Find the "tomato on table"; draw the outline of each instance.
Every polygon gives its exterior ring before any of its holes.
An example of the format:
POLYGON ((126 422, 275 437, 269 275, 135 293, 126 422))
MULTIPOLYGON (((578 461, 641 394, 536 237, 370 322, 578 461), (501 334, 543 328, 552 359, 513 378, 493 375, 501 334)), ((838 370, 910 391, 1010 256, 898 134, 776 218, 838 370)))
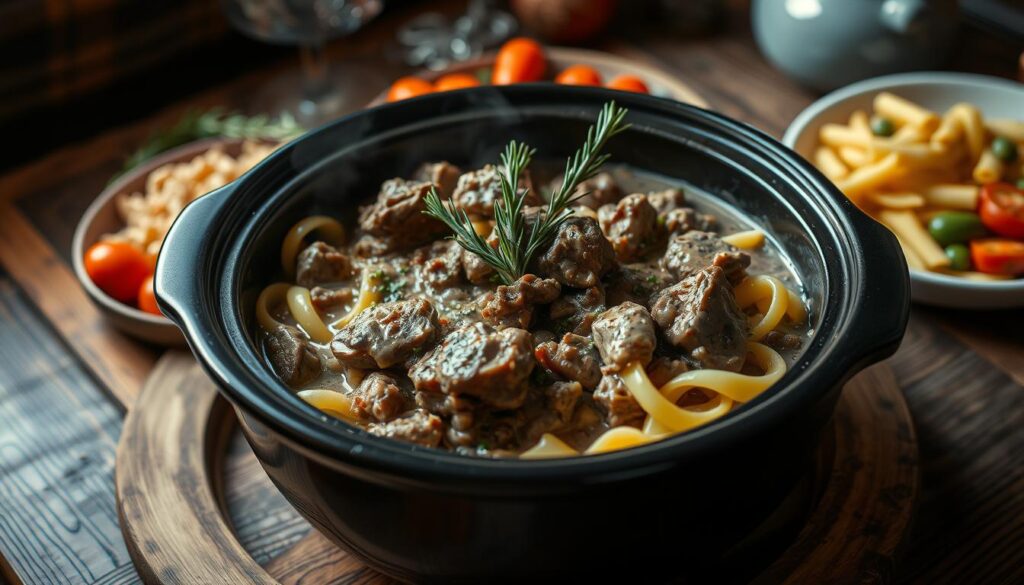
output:
POLYGON ((435 81, 434 86, 434 91, 447 91, 480 86, 480 82, 475 76, 464 73, 450 73, 442 76, 435 81))
POLYGON ((607 83, 606 88, 639 93, 649 94, 650 90, 644 81, 638 77, 630 75, 621 75, 616 77, 607 83))
POLYGON ((972 261, 975 269, 983 273, 1012 276, 1024 274, 1024 242, 1007 239, 992 238, 988 239, 975 240, 970 243, 972 261))
POLYGON ((84 264, 86 272, 92 281, 104 292, 120 302, 131 304, 135 302, 141 285, 146 278, 152 274, 153 266, 150 258, 137 248, 127 243, 119 242, 99 242, 90 247, 84 255, 84 264))
POLYGON ((422 79, 414 77, 403 77, 396 80, 389 89, 387 99, 388 102, 392 102, 406 99, 430 93, 434 91, 434 86, 430 83, 422 79))
POLYGON ((518 37, 507 41, 501 48, 496 58, 492 73, 492 83, 496 85, 506 85, 515 83, 539 81, 543 78, 546 68, 546 61, 542 46, 534 40, 522 37, 518 37))
POLYGON ((987 228, 999 235, 1010 238, 1024 238, 1024 190, 1007 183, 991 183, 983 186, 981 190, 978 210, 981 220, 987 228))
POLYGON ((138 291, 137 303, 140 310, 156 315, 162 315, 157 303, 154 290, 154 280, 153 275, 149 275, 143 282, 138 291))
POLYGON ((603 83, 600 75, 594 68, 584 65, 572 65, 564 70, 556 76, 555 81, 556 83, 568 85, 593 86, 599 86, 603 83))

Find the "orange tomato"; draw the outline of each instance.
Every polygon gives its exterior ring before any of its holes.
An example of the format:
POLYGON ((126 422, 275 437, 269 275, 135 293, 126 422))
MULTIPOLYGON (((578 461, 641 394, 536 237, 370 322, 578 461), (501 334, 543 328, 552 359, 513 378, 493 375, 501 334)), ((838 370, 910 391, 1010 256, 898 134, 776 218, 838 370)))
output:
POLYGON ((388 92, 387 101, 392 102, 406 99, 430 93, 435 89, 429 82, 415 77, 403 77, 396 80, 391 86, 388 92))
POLYGON ((583 65, 573 65, 562 71, 555 79, 556 83, 569 85, 598 86, 602 85, 602 79, 599 73, 591 67, 583 65))
POLYGON ((84 256, 85 269, 91 280, 104 292, 119 301, 130 304, 136 300, 140 286, 145 279, 152 274, 152 264, 145 254, 129 244, 120 242, 99 242, 88 249, 84 256))
POLYGON ((542 79, 545 73, 546 65, 543 49, 540 44, 531 39, 519 37, 507 41, 500 49, 495 62, 492 73, 492 83, 496 85, 506 85, 516 83, 538 81, 542 79))
POLYGON ((650 93, 649 89, 645 82, 636 76, 626 75, 620 75, 607 83, 605 87, 617 90, 648 94, 650 93))
POLYGON ((472 75, 464 73, 453 73, 442 76, 434 82, 434 91, 445 91, 475 87, 480 85, 480 81, 472 75))
POLYGON ((162 315, 157 303, 154 290, 154 282, 153 275, 149 275, 143 282, 138 291, 138 308, 146 312, 156 315, 162 315))

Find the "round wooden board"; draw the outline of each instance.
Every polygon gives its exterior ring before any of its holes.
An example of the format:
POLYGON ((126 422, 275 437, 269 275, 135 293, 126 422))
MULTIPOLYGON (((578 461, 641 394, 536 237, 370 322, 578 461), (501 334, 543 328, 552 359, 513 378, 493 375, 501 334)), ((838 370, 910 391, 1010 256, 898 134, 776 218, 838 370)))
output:
MULTIPOLYGON (((145 580, 152 583, 248 582, 257 583, 341 582, 392 583, 313 531, 261 567, 237 539, 231 525, 226 503, 232 494, 225 493, 225 455, 229 437, 236 427, 233 412, 188 353, 170 350, 157 364, 126 420, 117 452, 116 483, 121 526, 133 560, 145 580)), ((918 488, 917 444, 911 417, 892 372, 884 363, 862 373, 847 385, 837 408, 830 434, 826 433, 812 477, 813 488, 802 492, 809 515, 780 555, 757 566, 754 583, 887 583, 913 515, 918 488)), ((272 489, 250 452, 241 465, 230 465, 227 473, 242 473, 272 489)))
MULTIPOLYGON (((598 71, 605 80, 624 74, 635 75, 644 80, 653 95, 668 98, 706 108, 708 104, 698 93, 685 82, 662 70, 639 59, 633 59, 610 53, 576 48, 556 47, 545 48, 549 68, 548 77, 553 78, 554 74, 571 65, 579 64, 591 67, 598 71)), ((453 64, 441 71, 423 70, 415 75, 432 82, 447 73, 467 73, 474 75, 478 70, 493 66, 495 54, 492 53, 466 61, 453 64)), ((387 89, 370 102, 370 107, 386 103, 387 89)))

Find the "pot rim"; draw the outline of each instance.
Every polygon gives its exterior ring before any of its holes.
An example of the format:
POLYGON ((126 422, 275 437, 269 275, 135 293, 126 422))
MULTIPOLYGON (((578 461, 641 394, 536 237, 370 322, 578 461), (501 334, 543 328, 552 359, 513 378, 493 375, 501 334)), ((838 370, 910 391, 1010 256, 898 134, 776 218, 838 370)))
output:
POLYGON ((371 471, 408 483, 441 482, 454 489, 468 478, 501 490, 557 482, 605 482, 649 473, 719 450, 789 420, 793 412, 820 399, 866 365, 892 354, 902 337, 909 312, 909 286, 904 259, 892 234, 862 213, 810 164, 763 132, 719 114, 669 100, 602 89, 533 84, 479 88, 432 94, 348 115, 279 149, 232 185, 200 199, 185 209, 172 227, 157 264, 156 291, 162 310, 183 329, 199 361, 234 405, 303 449, 309 456, 354 470, 371 471), (720 139, 753 151, 775 178, 796 185, 830 235, 812 234, 820 263, 825 267, 822 318, 812 340, 779 382, 757 399, 706 426, 641 446, 604 454, 543 460, 512 460, 471 457, 381 438, 315 410, 265 369, 249 368, 253 356, 239 307, 239 255, 247 242, 232 242, 224 236, 253 231, 257 213, 247 213, 241 229, 231 230, 227 217, 240 211, 224 204, 236 193, 268 186, 270 175, 289 165, 289 157, 304 144, 323 140, 346 127, 374 122, 374 136, 400 128, 423 116, 445 116, 480 108, 481 96, 496 95, 515 110, 544 106, 596 111, 605 100, 614 99, 633 111, 684 124, 696 135, 699 125, 709 125, 720 139), (832 259, 824 257, 822 242, 832 236, 841 248, 832 259), (857 321, 868 312, 881 314, 884 318, 857 321), (223 311, 195 309, 224 303, 223 311), (850 290, 835 286, 846 279, 850 290))

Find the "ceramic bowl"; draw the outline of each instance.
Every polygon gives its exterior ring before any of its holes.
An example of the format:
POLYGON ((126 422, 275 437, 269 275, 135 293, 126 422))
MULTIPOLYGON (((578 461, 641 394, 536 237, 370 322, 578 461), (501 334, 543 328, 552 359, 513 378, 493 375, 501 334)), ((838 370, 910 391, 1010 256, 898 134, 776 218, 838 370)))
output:
POLYGON ((116 208, 116 197, 123 193, 144 192, 147 178, 151 172, 166 164, 186 162, 219 144, 223 144, 227 154, 236 155, 241 151, 241 140, 206 139, 189 143, 161 154, 122 175, 106 187, 88 208, 78 223, 73 237, 71 254, 75 273, 83 288, 106 319, 120 330, 136 338, 158 345, 170 347, 183 346, 186 342, 179 329, 166 317, 148 313, 112 298, 95 285, 86 272, 83 259, 85 251, 104 235, 121 229, 124 224, 116 208))
MULTIPOLYGON (((941 113, 957 102, 969 102, 976 105, 986 117, 1024 119, 1024 85, 1008 80, 972 74, 937 72, 921 72, 878 77, 853 84, 822 97, 798 115, 786 131, 782 142, 809 160, 818 144, 817 136, 820 126, 829 123, 845 123, 854 110, 870 111, 873 97, 881 91, 888 91, 941 113)), ((1000 281, 975 281, 937 273, 910 270, 912 297, 914 301, 937 306, 976 309, 988 309, 1024 306, 1024 279, 1000 281)))

